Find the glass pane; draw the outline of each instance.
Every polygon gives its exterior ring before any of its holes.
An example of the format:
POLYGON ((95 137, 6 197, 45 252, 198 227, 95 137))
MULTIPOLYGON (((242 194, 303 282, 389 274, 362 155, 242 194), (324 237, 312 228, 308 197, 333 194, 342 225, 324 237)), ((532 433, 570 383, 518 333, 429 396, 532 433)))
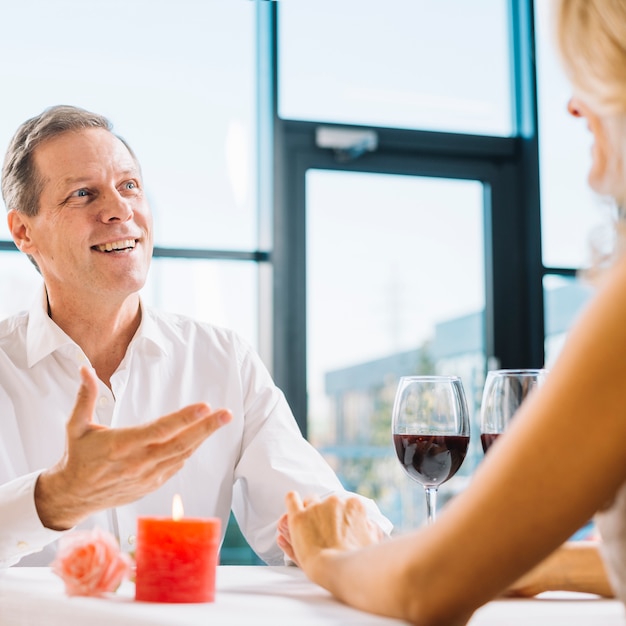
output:
MULTIPOLYGON (((0 121, 0 146, 3 152, 18 125, 52 104, 74 104, 109 116, 117 132, 128 140, 140 159, 155 218, 156 244, 161 246, 248 249, 257 249, 257 228, 254 199, 255 77, 255 3, 244 0, 178 0, 174 2, 154 2, 150 0, 60 0, 53 2, 22 0, 4 5, 0 22, 0 74, 4 95, 0 121)), ((6 226, 2 220, 0 238, 9 238, 6 226)))
POLYGON ((258 267, 256 263, 246 262, 160 258, 154 258, 147 283, 142 294, 147 303, 160 309, 185 315, 220 326, 230 328, 236 331, 256 349, 258 342, 258 267))
POLYGON ((545 339, 545 362, 548 369, 556 359, 566 338, 568 332, 580 312, 589 300, 593 292, 593 288, 582 280, 553 275, 544 277, 543 283, 544 291, 545 339))
POLYGON ((607 206, 593 194, 587 184, 587 176, 591 163, 590 151, 592 138, 584 121, 570 116, 565 108, 571 95, 570 86, 560 66, 552 37, 549 2, 536 2, 535 6, 536 20, 539 144, 542 222, 543 264, 548 267, 585 267, 590 263, 589 238, 595 229, 607 220, 607 206))
MULTIPOLYGON (((422 487, 405 476, 396 458, 391 441, 391 407, 400 375, 430 372, 461 375, 471 409, 475 412, 482 388, 485 368, 484 325, 485 289, 484 285, 483 188, 480 182, 390 175, 311 170, 306 176, 307 227, 307 333, 309 420, 310 439, 327 457, 347 487, 375 498, 398 529, 414 527, 424 520, 425 500, 422 487)), ((440 504, 463 486, 473 467, 482 457, 479 440, 472 437, 472 447, 458 475, 441 488, 440 504)))
POLYGON ((312 2, 279 2, 279 113, 282 118, 507 136, 512 134, 510 55, 508 4, 507 0, 448 0, 444 2, 425 0, 316 0, 312 2))

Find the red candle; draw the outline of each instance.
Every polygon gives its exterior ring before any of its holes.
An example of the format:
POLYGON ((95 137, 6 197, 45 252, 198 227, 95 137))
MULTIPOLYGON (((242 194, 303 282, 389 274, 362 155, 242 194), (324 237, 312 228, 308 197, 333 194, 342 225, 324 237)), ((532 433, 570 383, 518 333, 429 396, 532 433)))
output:
POLYGON ((179 512, 176 511, 177 501, 175 496, 173 518, 160 518, 148 517, 138 518, 136 557, 136 588, 135 599, 139 601, 155 602, 184 603, 213 602, 215 594, 215 578, 219 547, 221 523, 220 518, 182 518, 182 503, 179 512))

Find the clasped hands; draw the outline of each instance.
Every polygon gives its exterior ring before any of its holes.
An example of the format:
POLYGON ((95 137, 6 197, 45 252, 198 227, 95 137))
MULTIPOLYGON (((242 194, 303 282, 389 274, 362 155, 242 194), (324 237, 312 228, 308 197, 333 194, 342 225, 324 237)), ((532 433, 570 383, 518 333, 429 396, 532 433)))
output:
MULTIPOLYGON (((291 492, 286 497, 287 512, 281 519, 278 526, 278 544, 292 561, 298 564, 312 580, 324 586, 329 574, 343 557, 353 551, 379 543, 384 535, 378 527, 368 519, 363 504, 356 498, 341 499, 333 495, 322 501, 318 498, 310 498, 303 501, 297 493, 291 492)), ((508 596, 530 597, 546 591, 557 590, 585 592, 611 597, 613 593, 598 550, 597 542, 582 541, 565 543, 544 560, 508 587, 503 593, 508 596)), ((420 544, 415 536, 415 548, 420 544)))
POLYGON ((342 499, 334 495, 321 500, 317 497, 308 498, 303 501, 298 493, 289 492, 286 497, 286 512, 279 521, 277 542, 288 558, 303 568, 309 575, 314 562, 320 557, 329 556, 379 543, 384 536, 382 529, 368 518, 364 505, 359 499, 352 497, 342 499))
POLYGON ((95 511, 127 504, 155 490, 181 469, 186 459, 214 432, 232 419, 232 414, 226 409, 213 410, 205 403, 193 404, 168 415, 139 426, 123 428, 111 428, 93 423, 98 387, 95 371, 84 366, 81 370, 81 383, 74 408, 66 426, 66 447, 63 456, 54 466, 40 474, 35 489, 35 500, 38 514, 44 526, 56 530, 70 529, 95 511))

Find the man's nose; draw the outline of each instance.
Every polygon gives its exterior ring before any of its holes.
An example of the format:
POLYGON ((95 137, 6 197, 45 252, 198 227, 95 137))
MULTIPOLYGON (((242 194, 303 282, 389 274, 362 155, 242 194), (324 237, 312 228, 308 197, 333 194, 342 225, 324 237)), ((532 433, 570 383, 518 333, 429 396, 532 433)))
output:
POLYGON ((99 218, 104 222, 108 222, 117 221, 124 222, 131 218, 133 211, 132 205, 129 199, 123 197, 116 189, 105 194, 101 199, 102 203, 100 209, 99 218))

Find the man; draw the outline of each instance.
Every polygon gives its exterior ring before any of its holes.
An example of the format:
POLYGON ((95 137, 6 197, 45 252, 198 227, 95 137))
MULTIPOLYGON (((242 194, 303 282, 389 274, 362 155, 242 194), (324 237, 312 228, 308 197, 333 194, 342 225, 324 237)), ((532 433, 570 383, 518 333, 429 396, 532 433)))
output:
MULTIPOLYGON (((107 119, 75 107, 57 106, 22 124, 9 146, 1 177, 10 231, 17 247, 35 263, 43 278, 43 291, 30 310, 0 323, 0 564, 48 565, 54 554, 54 542, 62 533, 77 526, 102 526, 118 536, 123 550, 133 550, 136 520, 139 515, 169 515, 173 494, 181 494, 187 516, 220 516, 225 528, 231 507, 249 544, 267 563, 283 563, 283 553, 277 544, 277 525, 284 511, 284 495, 289 489, 321 495, 345 493, 330 467, 301 436, 282 393, 275 386, 258 356, 235 333, 150 309, 141 303, 139 292, 145 281, 153 249, 152 221, 138 161, 126 143, 114 134, 107 119)), ((387 532, 390 525, 371 501, 365 501, 373 520, 387 532)), ((281 547, 289 548, 289 538, 280 534, 281 547)))

